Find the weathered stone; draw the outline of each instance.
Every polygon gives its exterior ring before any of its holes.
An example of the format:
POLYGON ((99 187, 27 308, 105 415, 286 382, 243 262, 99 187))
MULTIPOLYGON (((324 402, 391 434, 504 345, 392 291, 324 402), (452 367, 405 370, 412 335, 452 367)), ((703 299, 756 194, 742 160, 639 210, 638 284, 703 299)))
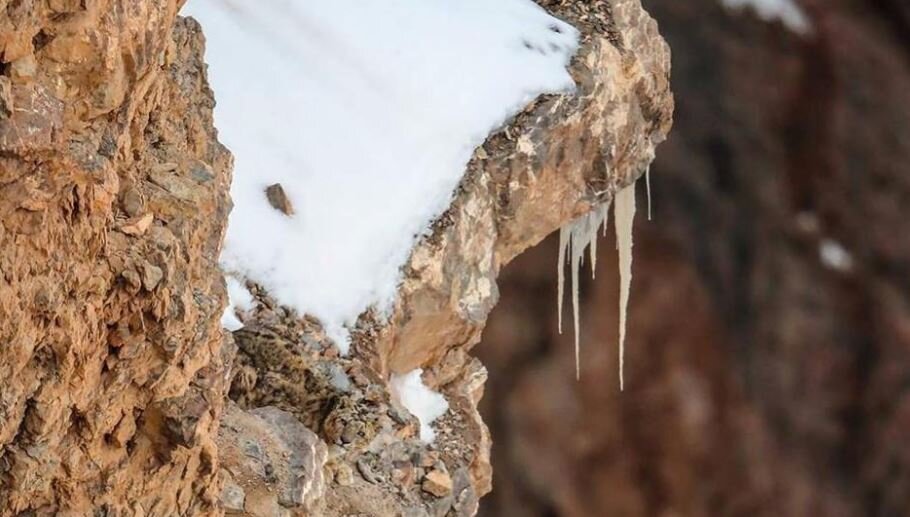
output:
MULTIPOLYGON (((1 515, 217 515, 218 480, 214 439, 227 385, 225 373, 232 358, 221 355, 222 333, 218 322, 225 300, 220 273, 215 266, 228 211, 229 155, 216 141, 211 112, 212 98, 203 74, 201 31, 195 23, 175 18, 177 1, 148 2, 52 0, 48 2, 0 2, 0 144, 0 286, 0 509, 1 515), (211 163, 215 179, 195 188, 196 203, 177 220, 172 209, 156 214, 163 228, 150 230, 145 218, 128 237, 121 232, 118 192, 135 192, 139 200, 160 189, 145 178, 159 162, 193 162, 211 163), (180 343, 180 351, 169 355, 161 352, 169 342, 180 343), (169 249, 180 253, 162 253, 165 233, 169 249), (163 404, 186 396, 187 404, 163 404), (110 116, 98 116, 102 106, 110 116)), ((143 215, 142 205, 127 201, 123 209, 131 217, 143 215)))
POLYGON ((52 149, 60 141, 59 134, 63 124, 63 103, 51 94, 51 89, 41 84, 19 85, 13 82, 7 101, 1 102, 7 106, 6 111, 12 111, 8 117, 0 117, 0 151, 19 153, 52 149))
POLYGON ((294 210, 289 198, 281 184, 274 184, 267 187, 265 191, 268 200, 271 206, 286 215, 290 216, 294 214, 294 210))
POLYGON ((12 115, 14 106, 13 103, 11 84, 9 78, 0 75, 0 120, 8 118, 12 115))
POLYGON ((233 479, 227 470, 222 469, 221 474, 223 485, 220 496, 220 500, 225 510, 229 512, 242 512, 245 508, 245 492, 233 479))
POLYGON ((303 511, 313 506, 322 496, 326 487, 324 467, 328 458, 328 449, 325 443, 309 430, 292 415, 273 407, 266 407, 246 412, 232 405, 226 410, 219 435, 220 455, 223 467, 233 473, 235 481, 245 494, 246 511, 253 515, 271 515, 257 512, 256 508, 268 509, 281 507, 303 511))
POLYGON ((424 491, 439 497, 445 497, 451 494, 453 487, 452 480, 448 473, 441 470, 431 470, 424 478, 421 486, 424 491))
MULTIPOLYGON (((379 325, 365 314, 354 337, 354 353, 347 357, 337 356, 317 323, 298 319, 281 308, 261 288, 253 286, 258 306, 245 317, 246 328, 235 333, 240 350, 231 395, 246 409, 272 403, 293 414, 337 450, 331 461, 335 481, 327 486, 320 515, 335 516, 365 513, 376 515, 474 515, 479 497, 491 490, 490 435, 477 411, 487 371, 468 355, 498 297, 496 275, 507 262, 557 228, 600 203, 639 177, 653 158, 655 146, 667 136, 673 105, 668 86, 669 52, 637 0, 616 0, 610 4, 543 3, 583 30, 582 47, 570 69, 580 87, 574 94, 548 97, 537 102, 491 138, 477 152, 448 212, 438 219, 431 234, 414 248, 391 318, 379 325), (385 382, 390 373, 405 373, 417 367, 425 368, 425 382, 445 393, 451 409, 436 423, 437 439, 431 450, 414 436, 414 420, 392 401, 385 382), (343 391, 334 380, 341 369, 351 381, 343 391)), ((280 193, 276 187, 270 201, 276 209, 289 213, 280 193)))
POLYGON ((151 213, 147 213, 141 216, 135 217, 127 221, 120 227, 120 231, 131 236, 140 236, 144 235, 154 220, 154 215, 151 213))

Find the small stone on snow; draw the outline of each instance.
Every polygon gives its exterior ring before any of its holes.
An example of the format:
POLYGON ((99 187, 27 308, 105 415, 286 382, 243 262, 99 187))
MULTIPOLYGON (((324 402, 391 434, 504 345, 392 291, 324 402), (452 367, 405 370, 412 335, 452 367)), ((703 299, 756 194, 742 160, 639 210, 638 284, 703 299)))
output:
POLYGON ((294 210, 289 198, 288 197, 281 184, 276 183, 266 188, 265 192, 269 202, 272 207, 288 216, 294 215, 294 210))

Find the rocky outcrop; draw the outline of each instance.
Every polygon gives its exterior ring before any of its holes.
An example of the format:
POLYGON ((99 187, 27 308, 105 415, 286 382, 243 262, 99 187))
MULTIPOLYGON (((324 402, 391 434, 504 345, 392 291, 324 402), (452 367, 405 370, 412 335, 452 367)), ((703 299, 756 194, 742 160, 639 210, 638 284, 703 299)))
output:
POLYGON ((215 512, 218 497, 216 435, 230 361, 218 321, 225 304, 223 282, 216 265, 229 206, 230 156, 216 141, 211 119, 212 95, 205 82, 201 33, 194 21, 176 20, 177 2, 63 1, 0 1, 0 280, 0 515, 201 515, 215 512))
MULTIPOLYGON (((669 89, 669 52, 654 23, 636 0, 603 3, 541 3, 583 30, 583 44, 570 69, 579 87, 575 94, 542 98, 478 148, 450 209, 436 222, 432 233, 413 250, 392 316, 382 322, 366 313, 355 331, 351 357, 339 357, 316 322, 301 319, 280 306, 257 286, 250 286, 258 302, 255 310, 243 317, 247 327, 234 334, 239 350, 230 396, 246 409, 272 405, 297 417, 329 445, 329 481, 321 506, 311 512, 320 515, 474 515, 479 498, 491 490, 490 434, 476 409, 487 377, 485 368, 467 353, 479 341, 487 316, 499 297, 496 282, 500 269, 517 255, 569 221, 603 203, 644 173, 670 126, 673 104, 669 89), (425 383, 446 395, 451 409, 437 423, 437 442, 427 447, 416 438, 417 424, 391 397, 386 385, 389 375, 405 373, 423 367, 425 383)), ((240 464, 226 469, 244 471, 243 457, 240 464)), ((256 490, 268 484, 263 478, 256 490)))
POLYGON ((583 31, 582 47, 570 69, 579 86, 574 94, 541 98, 479 148, 451 206, 411 255, 397 305, 387 320, 365 313, 354 333, 353 354, 343 358, 315 321, 280 306, 257 286, 250 286, 257 303, 243 318, 246 327, 230 336, 218 324, 226 299, 217 260, 229 208, 230 155, 217 143, 211 120, 212 96, 205 82, 201 33, 195 22, 175 17, 180 2, 123 2, 115 0, 28 2, 0 2, 0 386, 0 513, 155 515, 473 515, 491 486, 490 435, 477 410, 488 374, 469 353, 498 297, 496 277, 506 263, 562 225, 604 201, 643 173, 670 126, 669 51, 637 0, 601 2, 539 2, 583 31), (445 394, 451 408, 436 424, 437 440, 429 447, 418 439, 418 422, 390 395, 389 375, 424 367, 424 382, 445 394))
POLYGON ((717 0, 645 0, 674 52, 673 85, 679 108, 670 139, 663 145, 651 170, 655 221, 640 219, 636 229, 635 268, 626 361, 626 392, 618 394, 615 353, 618 293, 612 238, 602 245, 597 278, 582 285, 584 330, 582 382, 575 384, 571 336, 557 336, 552 261, 557 252, 556 238, 518 258, 501 276, 502 299, 475 351, 491 372, 482 412, 494 435, 494 492, 482 501, 482 516, 684 515, 689 516, 884 516, 910 513, 910 449, 902 438, 910 425, 910 305, 907 266, 910 262, 910 242, 903 237, 908 218, 910 143, 910 57, 905 2, 802 1, 815 30, 805 39, 746 11, 727 12, 717 0))

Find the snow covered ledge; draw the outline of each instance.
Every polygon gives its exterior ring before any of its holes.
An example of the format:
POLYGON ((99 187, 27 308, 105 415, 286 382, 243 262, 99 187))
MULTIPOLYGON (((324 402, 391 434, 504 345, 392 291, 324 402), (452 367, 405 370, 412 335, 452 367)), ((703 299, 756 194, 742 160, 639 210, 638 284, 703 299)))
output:
POLYGON ((355 334, 356 353, 371 357, 378 371, 404 373, 419 367, 426 368, 430 386, 446 385, 461 369, 467 359, 466 351, 479 341, 487 316, 499 298, 495 280, 501 268, 512 259, 570 221, 611 200, 615 193, 639 179, 653 159, 656 146, 665 139, 672 123, 673 101, 669 88, 670 52, 655 23, 642 8, 638 0, 614 0, 592 8, 586 3, 541 0, 540 4, 581 30, 581 47, 569 69, 578 86, 575 94, 547 96, 528 108, 505 128, 493 134, 475 154, 450 208, 435 224, 432 235, 420 242, 411 255, 391 319, 376 332, 355 334))
MULTIPOLYGON (((498 298, 496 279, 501 268, 513 258, 574 219, 600 207, 645 172, 671 125, 673 102, 669 87, 670 54, 653 21, 642 9, 639 0, 580 1, 538 0, 540 5, 580 30, 579 48, 569 67, 576 91, 540 97, 492 135, 475 151, 448 207, 411 251, 387 319, 367 311, 352 330, 351 354, 339 357, 311 318, 298 319, 258 286, 254 286, 255 306, 242 320, 248 327, 233 334, 240 350, 230 391, 238 406, 229 405, 229 421, 242 422, 250 409, 268 405, 290 412, 332 448, 326 468, 333 474, 301 499, 320 500, 322 516, 361 512, 397 516, 412 505, 449 505, 461 516, 476 512, 477 498, 491 490, 490 437, 476 409, 487 374, 480 363, 466 352, 478 342, 487 317, 498 298), (427 412, 448 411, 438 420, 436 443, 432 448, 416 439, 417 428, 399 408, 416 407, 433 398, 431 389, 446 397, 427 412), (388 380, 409 378, 411 387, 423 394, 411 405, 399 389, 396 401, 388 380), (402 468, 395 467, 398 453, 421 461, 402 468)), ((247 508, 254 494, 276 493, 274 483, 250 478, 241 487, 228 475, 222 500, 244 505, 238 494, 245 494, 247 508)), ((260 422, 250 428, 221 426, 230 432, 221 441, 258 440, 255 427, 268 425, 260 422)), ((249 456, 220 457, 225 471, 248 470, 249 456)))

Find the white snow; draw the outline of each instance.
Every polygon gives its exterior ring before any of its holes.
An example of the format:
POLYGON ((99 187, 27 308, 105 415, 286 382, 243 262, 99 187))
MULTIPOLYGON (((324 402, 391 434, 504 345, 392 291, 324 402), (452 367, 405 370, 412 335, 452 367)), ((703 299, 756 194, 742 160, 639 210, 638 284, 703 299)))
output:
POLYGON ((341 341, 358 316, 372 305, 384 312, 393 302, 402 267, 414 243, 446 208, 474 150, 495 129, 540 94, 568 91, 575 87, 566 67, 577 46, 577 30, 550 16, 530 0, 272 0, 265 2, 242 2, 238 0, 190 0, 183 12, 200 20, 207 39, 207 63, 217 102, 215 114, 220 138, 235 155, 235 174, 231 192, 234 202, 222 258, 223 267, 261 284, 283 304, 321 319, 330 335, 341 341), (293 205, 295 215, 289 217, 269 206, 263 190, 280 182, 293 205))
POLYGON ((812 26, 807 14, 792 0, 721 0, 728 9, 740 10, 750 8, 762 19, 769 22, 779 20, 790 30, 798 34, 804 35, 812 32, 812 26))
POLYGON ((431 424, 448 411, 449 406, 444 396, 431 390, 424 384, 421 376, 423 369, 417 369, 403 375, 392 375, 390 383, 393 397, 420 421, 420 439, 426 443, 432 443, 435 439, 435 432, 431 424))
POLYGON ((826 267, 832 270, 844 273, 851 271, 853 269, 854 261, 852 256, 842 244, 832 239, 824 239, 820 242, 819 249, 819 254, 822 264, 826 267))
POLYGON ((228 275, 225 279, 229 301, 228 306, 226 307, 221 319, 221 323, 223 328, 231 332, 241 329, 244 325, 237 315, 237 311, 243 312, 247 312, 251 310, 255 307, 255 301, 252 295, 246 287, 237 279, 228 275))
POLYGON ((229 304, 225 309, 220 320, 222 328, 230 332, 234 332, 243 328, 244 326, 243 322, 238 318, 234 309, 233 305, 229 303, 229 304))

